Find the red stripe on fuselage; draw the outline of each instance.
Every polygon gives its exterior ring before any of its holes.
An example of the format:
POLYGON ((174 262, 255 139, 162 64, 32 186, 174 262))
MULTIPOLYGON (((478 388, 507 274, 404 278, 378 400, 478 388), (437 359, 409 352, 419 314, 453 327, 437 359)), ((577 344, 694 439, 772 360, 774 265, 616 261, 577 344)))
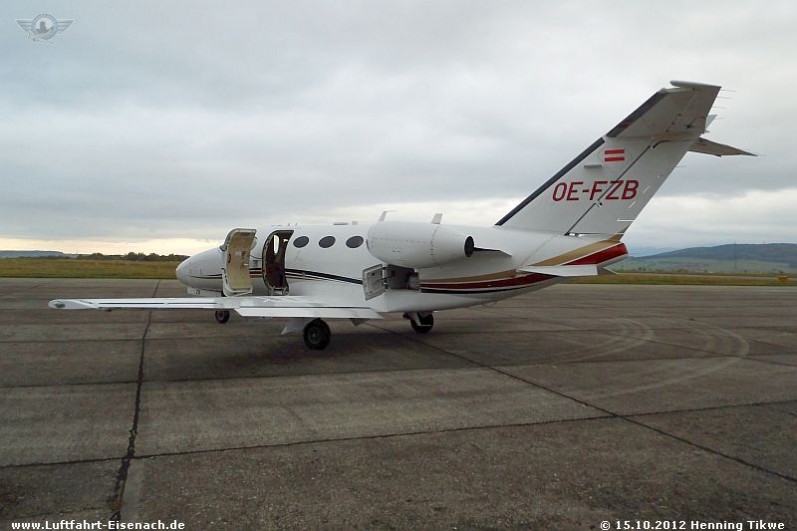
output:
POLYGON ((551 276, 537 273, 532 274, 503 279, 475 282, 422 282, 421 287, 425 289, 453 289, 460 290, 511 287, 529 285, 551 278, 551 276))
POLYGON ((567 263, 564 265, 596 265, 617 258, 628 255, 627 247, 622 243, 618 243, 618 244, 567 263))

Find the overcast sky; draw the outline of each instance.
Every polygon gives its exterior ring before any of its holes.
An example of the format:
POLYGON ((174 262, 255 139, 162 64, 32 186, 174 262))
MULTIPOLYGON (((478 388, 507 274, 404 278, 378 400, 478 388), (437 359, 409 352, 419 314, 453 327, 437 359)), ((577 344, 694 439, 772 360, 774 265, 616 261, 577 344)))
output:
POLYGON ((0 7, 0 181, 0 248, 76 251, 190 253, 217 244, 231 227, 293 222, 374 221, 383 209, 399 210, 393 217, 426 221, 444 211, 444 222, 490 225, 672 78, 723 85, 709 138, 758 153, 758 158, 688 154, 625 237, 631 249, 732 243, 797 242, 797 188, 795 134, 797 70, 797 2, 542 2, 508 1, 163 2, 5 0, 0 7), (42 12, 76 22, 49 42, 30 41, 15 19, 31 19, 42 12))

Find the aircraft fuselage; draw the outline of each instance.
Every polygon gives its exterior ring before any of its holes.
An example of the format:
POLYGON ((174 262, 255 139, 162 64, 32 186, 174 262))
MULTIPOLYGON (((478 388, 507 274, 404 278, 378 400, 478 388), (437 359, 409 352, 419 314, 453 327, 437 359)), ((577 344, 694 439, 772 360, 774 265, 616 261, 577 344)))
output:
MULTIPOLYGON (((520 270, 525 267, 542 264, 541 271, 547 266, 575 262, 604 266, 626 257, 626 247, 618 241, 540 232, 520 231, 496 227, 445 226, 473 237, 476 249, 472 255, 440 265, 418 268, 392 267, 376 258, 369 250, 368 236, 371 224, 336 224, 332 225, 277 225, 257 230, 258 239, 251 251, 249 271, 254 295, 274 295, 268 284, 268 267, 264 249, 272 233, 290 233, 281 266, 288 286, 285 293, 371 308, 379 313, 402 312, 424 312, 470 306, 503 299, 560 282, 564 277, 520 270), (387 287, 381 295, 368 297, 364 284, 364 270, 386 267, 384 283, 387 287)), ((190 257, 177 268, 177 277, 195 295, 209 295, 222 293, 222 268, 225 253, 218 246, 190 257)))

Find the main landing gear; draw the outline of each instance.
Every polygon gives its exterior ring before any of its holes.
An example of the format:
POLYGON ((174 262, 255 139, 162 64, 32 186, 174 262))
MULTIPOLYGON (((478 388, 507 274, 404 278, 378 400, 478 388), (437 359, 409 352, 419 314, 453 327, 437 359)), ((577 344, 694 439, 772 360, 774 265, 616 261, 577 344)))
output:
POLYGON ((403 318, 409 319, 412 329, 419 334, 425 334, 432 330, 434 323, 434 318, 432 313, 414 313, 416 314, 405 313, 403 318))
MULTIPOLYGON (((307 323, 303 328, 303 337, 305 344, 309 349, 316 350, 323 350, 329 345, 331 338, 331 331, 326 322, 321 319, 317 318, 307 323)), ((403 317, 409 320, 412 328, 416 333, 423 334, 427 333, 432 330, 434 323, 434 318, 432 313, 406 313, 403 317)), ((229 321, 230 317, 230 310, 217 310, 215 313, 215 318, 218 323, 223 324, 229 321)), ((298 328, 294 328, 289 331, 298 331, 298 328)))
POLYGON ((331 338, 331 332, 329 327, 322 319, 314 319, 307 324, 304 328, 303 335, 306 346, 313 350, 322 350, 328 346, 331 338))

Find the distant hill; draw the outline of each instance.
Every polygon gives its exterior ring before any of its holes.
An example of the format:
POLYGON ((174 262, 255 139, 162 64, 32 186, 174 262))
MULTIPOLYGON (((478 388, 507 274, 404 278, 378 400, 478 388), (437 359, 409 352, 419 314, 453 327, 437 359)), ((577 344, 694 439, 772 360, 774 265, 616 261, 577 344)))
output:
POLYGON ((629 251, 632 257, 643 257, 650 256, 667 252, 674 251, 678 249, 677 247, 649 247, 629 246, 629 251))
POLYGON ((0 250, 0 259, 7 258, 31 258, 54 257, 60 257, 64 258, 73 257, 76 255, 68 255, 59 251, 45 251, 35 250, 31 251, 25 250, 0 250))
POLYGON ((797 244, 781 243, 771 244, 729 244, 711 247, 700 247, 690 248, 641 257, 632 257, 612 267, 615 271, 674 271, 720 273, 797 273, 797 244))

